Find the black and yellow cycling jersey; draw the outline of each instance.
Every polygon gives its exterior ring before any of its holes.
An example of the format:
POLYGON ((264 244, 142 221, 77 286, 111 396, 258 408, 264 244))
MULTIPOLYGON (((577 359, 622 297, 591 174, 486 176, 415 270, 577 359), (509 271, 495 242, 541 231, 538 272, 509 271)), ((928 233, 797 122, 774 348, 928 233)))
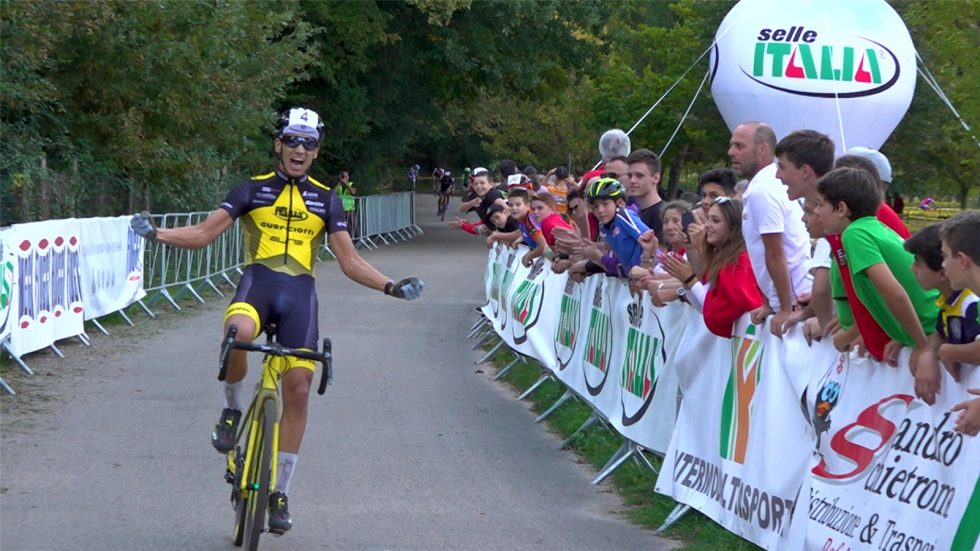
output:
POLYGON ((312 275, 314 261, 325 234, 346 230, 346 220, 341 199, 326 186, 309 177, 291 178, 280 172, 274 172, 254 177, 231 190, 221 205, 233 218, 241 217, 246 264, 259 264, 277 272, 293 275, 312 275))

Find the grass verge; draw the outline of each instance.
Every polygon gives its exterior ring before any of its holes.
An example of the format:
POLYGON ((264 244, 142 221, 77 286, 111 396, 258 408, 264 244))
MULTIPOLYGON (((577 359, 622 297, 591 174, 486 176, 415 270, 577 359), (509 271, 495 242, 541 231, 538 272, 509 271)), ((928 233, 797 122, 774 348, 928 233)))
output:
MULTIPOLYGON (((653 492, 657 474, 628 460, 603 483, 611 483, 628 507, 624 514, 634 523, 652 529, 658 528, 677 504, 673 499, 653 492)), ((730 532, 697 511, 691 510, 666 532, 665 536, 680 540, 684 550, 752 550, 760 548, 730 532)), ((621 436, 600 424, 596 424, 572 441, 569 447, 582 459, 598 471, 619 448, 623 441, 621 436)), ((574 433, 590 416, 591 409, 581 401, 571 400, 554 412, 547 420, 549 427, 564 439, 574 433)), ((541 376, 542 368, 530 358, 527 363, 519 362, 502 378, 520 393, 527 389, 541 376)), ((547 381, 528 398, 535 412, 541 413, 553 404, 565 390, 557 382, 547 381)), ((491 358, 496 372, 506 366, 514 358, 510 352, 503 349, 491 358)), ((659 469, 661 464, 660 458, 647 454, 654 466, 659 469)))

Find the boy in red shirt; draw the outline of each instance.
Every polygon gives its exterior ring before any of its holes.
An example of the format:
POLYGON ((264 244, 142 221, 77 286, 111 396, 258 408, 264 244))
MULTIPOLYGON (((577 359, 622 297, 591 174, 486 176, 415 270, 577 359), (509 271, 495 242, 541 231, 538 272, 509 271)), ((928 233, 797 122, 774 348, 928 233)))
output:
POLYGON ((555 242, 554 232, 555 228, 563 228, 571 231, 574 228, 555 211, 556 205, 556 200, 549 192, 544 191, 532 196, 530 202, 531 210, 536 221, 547 244, 547 247, 537 247, 524 257, 524 262, 529 263, 534 259, 543 255, 550 260, 555 242))

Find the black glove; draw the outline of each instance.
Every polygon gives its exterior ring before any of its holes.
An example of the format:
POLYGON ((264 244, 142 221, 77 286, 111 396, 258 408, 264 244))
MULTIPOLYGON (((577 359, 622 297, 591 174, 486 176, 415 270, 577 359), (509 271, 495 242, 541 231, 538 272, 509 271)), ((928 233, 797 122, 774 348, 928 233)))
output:
POLYGON ((408 277, 396 283, 389 281, 386 285, 384 290, 385 294, 398 298, 408 300, 414 300, 420 297, 424 286, 424 282, 415 277, 408 277))
POLYGON ((155 241, 157 236, 157 230, 152 223, 150 214, 146 211, 142 211, 139 213, 133 215, 130 221, 130 225, 133 231, 144 238, 149 241, 155 241))

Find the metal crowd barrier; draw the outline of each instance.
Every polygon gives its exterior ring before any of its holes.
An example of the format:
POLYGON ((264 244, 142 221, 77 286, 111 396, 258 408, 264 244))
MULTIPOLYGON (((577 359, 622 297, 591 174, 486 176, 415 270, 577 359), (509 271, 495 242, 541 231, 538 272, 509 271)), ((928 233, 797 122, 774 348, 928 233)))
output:
POLYGON ((357 247, 377 248, 380 244, 389 244, 405 240, 420 235, 422 231, 415 221, 415 194, 411 192, 399 192, 391 194, 357 197, 354 212, 355 221, 352 236, 357 247))

